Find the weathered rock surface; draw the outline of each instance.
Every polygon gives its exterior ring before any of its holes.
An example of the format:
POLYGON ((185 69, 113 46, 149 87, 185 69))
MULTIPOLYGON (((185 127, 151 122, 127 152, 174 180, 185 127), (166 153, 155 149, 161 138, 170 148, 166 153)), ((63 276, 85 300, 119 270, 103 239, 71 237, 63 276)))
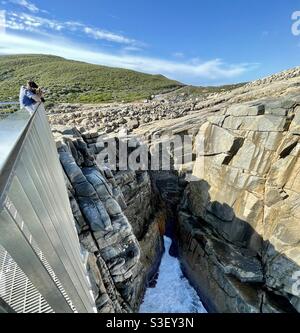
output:
POLYGON ((254 105, 240 104, 223 109, 224 121, 217 123, 209 118, 200 130, 196 141, 204 142, 204 150, 198 153, 193 174, 199 180, 187 185, 185 202, 182 207, 179 230, 182 260, 187 271, 198 288, 212 304, 212 309, 219 312, 273 312, 276 304, 276 312, 300 311, 300 292, 294 287, 297 282, 295 276, 300 269, 300 219, 300 188, 298 183, 300 168, 300 137, 293 131, 297 126, 297 122, 300 99, 299 95, 285 98, 285 106, 280 99, 256 101, 254 105), (266 110, 274 110, 276 105, 276 114, 265 114, 266 110), (197 274, 202 277, 197 283, 197 274), (244 294, 252 297, 245 299, 244 294))
POLYGON ((203 116, 203 113, 217 113, 225 107, 232 105, 236 105, 240 103, 247 102, 247 109, 239 110, 239 106, 235 106, 236 110, 232 110, 236 115, 253 116, 259 115, 262 111, 255 105, 256 99, 282 97, 279 104, 268 105, 265 114, 285 116, 280 104, 282 102, 283 106, 287 105, 284 100, 284 95, 291 95, 299 92, 299 82, 300 68, 296 68, 259 80, 247 84, 239 88, 218 93, 204 94, 196 95, 180 94, 180 90, 174 94, 174 93, 157 96, 152 100, 148 101, 124 104, 105 104, 99 105, 63 104, 53 107, 49 116, 49 120, 52 126, 63 125, 73 128, 75 126, 83 132, 95 131, 103 133, 111 133, 117 131, 121 127, 127 127, 129 131, 144 127, 143 131, 150 123, 150 127, 157 126, 165 129, 170 124, 182 127, 186 126, 191 127, 192 119, 197 122, 195 126, 203 116))
POLYGON ((81 244, 85 251, 89 254, 88 259, 89 272, 94 294, 99 312, 131 312, 137 310, 148 282, 156 272, 160 261, 163 250, 162 238, 160 234, 158 216, 159 214, 152 205, 152 192, 150 179, 148 173, 122 172, 113 173, 108 167, 99 168, 93 150, 76 129, 63 129, 59 131, 55 129, 54 134, 60 159, 64 172, 70 200, 81 244))
POLYGON ((160 234, 164 232, 166 217, 161 211, 167 212, 177 224, 178 250, 185 272, 211 311, 222 312, 281 312, 300 311, 300 301, 298 284, 300 265, 300 158, 300 67, 253 82, 231 91, 207 95, 203 98, 178 100, 167 96, 144 103, 96 106, 61 106, 48 116, 60 143, 58 147, 65 170, 72 208, 82 243, 89 252, 89 264, 99 311, 126 312, 137 308, 146 283, 155 271, 159 263, 162 247, 160 234), (102 150, 96 145, 100 133, 111 133, 112 137, 119 129, 124 127, 135 134, 144 138, 154 150, 155 144, 149 139, 153 135, 167 135, 170 140, 176 135, 193 135, 194 160, 178 169, 177 182, 173 180, 176 173, 151 173, 152 182, 160 194, 160 203, 153 200, 148 172, 135 173, 130 171, 114 173, 97 168, 94 156, 102 150), (190 172, 194 181, 188 184, 183 195, 179 176, 183 177, 190 172), (78 130, 66 130, 65 125, 78 130))

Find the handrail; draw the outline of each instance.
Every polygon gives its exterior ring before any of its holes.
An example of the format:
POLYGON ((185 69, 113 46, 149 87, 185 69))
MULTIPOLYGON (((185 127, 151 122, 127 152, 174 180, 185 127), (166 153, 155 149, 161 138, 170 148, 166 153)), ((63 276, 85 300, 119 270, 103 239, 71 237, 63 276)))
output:
MULTIPOLYGON (((30 117, 26 126, 19 134, 14 144, 11 148, 8 156, 4 161, 2 165, 0 163, 0 208, 2 205, 4 200, 12 178, 14 169, 17 164, 23 146, 26 138, 26 136, 30 129, 38 111, 42 103, 38 103, 34 111, 30 117)), ((19 111, 20 112, 26 111, 24 109, 19 111)))
MULTIPOLYGON (((0 161, 0 263, 6 267, 13 264, 18 274, 17 290, 24 290, 19 294, 14 289, 14 279, 8 278, 9 291, 1 295, 1 286, 4 287, 0 277, 0 297, 13 310, 19 312, 19 304, 27 304, 29 308, 34 307, 37 312, 40 307, 38 302, 43 296, 43 307, 54 312, 96 312, 95 305, 82 256, 80 252, 80 245, 64 180, 63 172, 60 164, 54 140, 46 116, 43 103, 39 103, 30 117, 23 111, 22 115, 14 115, 6 122, 2 121, 3 140, 10 130, 4 126, 13 125, 14 120, 20 123, 15 126, 15 131, 9 141, 9 148, 0 161), (9 293, 15 294, 11 303, 9 293), (26 288, 29 284, 31 290, 28 295, 26 288)), ((0 312, 3 307, 0 302, 0 312)))

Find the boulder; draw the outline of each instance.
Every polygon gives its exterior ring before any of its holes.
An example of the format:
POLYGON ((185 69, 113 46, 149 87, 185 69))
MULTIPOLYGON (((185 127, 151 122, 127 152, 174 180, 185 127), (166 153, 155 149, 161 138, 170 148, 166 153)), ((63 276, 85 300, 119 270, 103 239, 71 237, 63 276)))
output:
POLYGON ((299 223, 300 213, 300 147, 298 131, 299 97, 288 98, 268 99, 246 103, 237 103, 228 107, 224 113, 215 117, 209 117, 207 122, 200 127, 195 146, 196 161, 193 169, 194 181, 187 186, 180 212, 180 230, 179 234, 181 259, 188 276, 214 310, 222 312, 292 312, 300 310, 300 294, 295 288, 297 282, 295 278, 300 269, 300 227, 299 223))
POLYGON ((245 130, 261 132, 284 132, 287 122, 287 117, 282 117, 271 115, 262 115, 260 116, 246 116, 248 117, 243 116, 239 117, 231 116, 227 117, 224 121, 223 128, 231 130, 245 130))
POLYGON ((260 103, 253 103, 249 102, 251 103, 240 104, 234 105, 229 107, 225 115, 237 117, 246 116, 256 116, 263 115, 265 112, 265 105, 260 103))

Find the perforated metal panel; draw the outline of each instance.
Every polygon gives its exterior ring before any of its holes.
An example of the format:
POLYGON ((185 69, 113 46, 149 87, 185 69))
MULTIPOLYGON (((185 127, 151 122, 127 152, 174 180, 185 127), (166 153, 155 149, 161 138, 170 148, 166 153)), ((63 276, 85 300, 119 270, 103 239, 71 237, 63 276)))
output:
POLYGON ((24 127, 24 116, 21 116, 21 132, 14 134, 18 139, 13 146, 7 160, 2 162, 3 167, 0 174, 0 233, 1 259, 0 273, 2 277, 1 284, 1 297, 7 306, 17 312, 61 312, 65 313, 88 312, 96 312, 95 305, 82 255, 64 180, 54 141, 45 114, 42 104, 24 127))
POLYGON ((33 285, 28 278, 5 249, 0 244, 0 296, 15 312, 22 313, 52 313, 54 312, 44 298, 33 285))

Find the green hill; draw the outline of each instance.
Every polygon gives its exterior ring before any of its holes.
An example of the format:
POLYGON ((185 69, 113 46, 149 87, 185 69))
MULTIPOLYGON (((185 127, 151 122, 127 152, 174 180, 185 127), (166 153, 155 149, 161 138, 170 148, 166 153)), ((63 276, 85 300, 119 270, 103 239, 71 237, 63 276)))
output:
POLYGON ((94 103, 118 101, 123 100, 127 102, 145 98, 155 94, 171 91, 182 86, 182 84, 178 82, 170 80, 161 75, 151 75, 124 69, 106 67, 68 60, 56 56, 38 55, 14 55, 10 56, 0 56, 0 101, 6 101, 17 100, 20 86, 30 79, 34 80, 47 91, 46 98, 48 102, 75 103, 94 103))

